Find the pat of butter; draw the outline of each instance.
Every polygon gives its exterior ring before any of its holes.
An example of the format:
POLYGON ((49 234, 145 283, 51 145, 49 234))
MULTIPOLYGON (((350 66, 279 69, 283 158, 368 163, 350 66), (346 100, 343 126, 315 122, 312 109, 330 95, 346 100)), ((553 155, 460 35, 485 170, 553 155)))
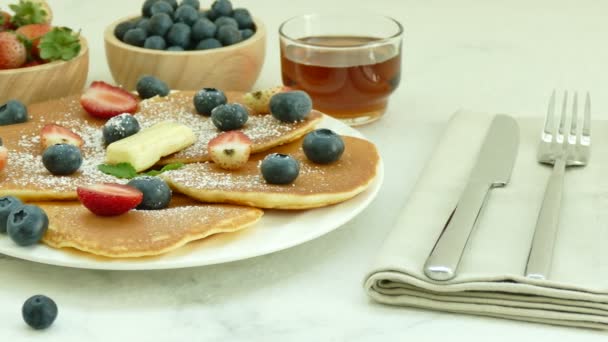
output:
POLYGON ((196 139, 194 132, 189 127, 179 123, 170 121, 165 121, 144 129, 137 133, 124 139, 115 142, 108 145, 106 152, 106 162, 110 164, 129 163, 134 167, 137 172, 143 171, 153 166, 163 157, 174 153, 180 151, 194 143, 196 139))

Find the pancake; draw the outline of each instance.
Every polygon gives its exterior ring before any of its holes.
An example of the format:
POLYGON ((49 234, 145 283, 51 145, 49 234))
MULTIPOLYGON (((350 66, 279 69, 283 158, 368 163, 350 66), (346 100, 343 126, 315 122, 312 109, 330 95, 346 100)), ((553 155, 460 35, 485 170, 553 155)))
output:
MULTIPOLYGON (((77 198, 76 191, 77 186, 105 182, 125 182, 112 176, 104 174, 97 169, 98 165, 104 163, 105 153, 101 128, 106 121, 91 117, 81 107, 79 102, 80 94, 28 106, 30 119, 27 123, 0 127, 0 135, 9 152, 9 160, 6 168, 0 174, 0 196, 13 195, 27 201, 60 200, 72 200, 77 198), (82 149, 83 163, 79 171, 69 176, 54 176, 45 169, 41 160, 40 131, 43 126, 51 123, 57 124, 67 127, 82 137, 85 143, 82 149)), ((220 132, 212 124, 210 118, 195 114, 192 102, 193 92, 176 92, 165 98, 155 98, 141 102, 137 117, 142 127, 148 127, 160 121, 175 120, 191 127, 197 135, 197 141, 194 145, 163 160, 163 163, 204 161, 209 159, 207 152, 207 142, 220 132)), ((314 111, 307 120, 295 124, 281 123, 270 115, 251 115, 243 130, 254 141, 253 149, 258 152, 294 140, 312 130, 323 115, 314 111)), ((229 100, 239 100, 243 93, 227 93, 229 100)))
POLYGON ((264 213, 260 209, 230 205, 206 205, 178 195, 173 198, 170 208, 152 211, 131 211, 123 215, 114 217, 102 217, 94 215, 78 202, 44 202, 38 203, 45 211, 49 217, 49 228, 42 241, 49 246, 56 248, 64 248, 69 247, 97 255, 115 258, 126 258, 159 255, 183 246, 189 242, 207 237, 214 234, 237 231, 256 223, 264 213))
POLYGON ((200 163, 190 164, 178 170, 165 173, 161 175, 175 191, 204 202, 241 204, 260 208, 277 209, 306 209, 326 206, 348 200, 365 190, 377 175, 380 159, 377 148, 369 141, 353 137, 344 136, 345 151, 340 160, 334 163, 326 165, 316 164, 308 160, 301 149, 302 140, 274 148, 265 153, 253 155, 243 168, 235 171, 226 171, 211 163, 200 163), (267 184, 260 173, 259 166, 266 153, 282 153, 290 155, 300 161, 300 174, 293 184, 286 185, 277 185, 267 184))

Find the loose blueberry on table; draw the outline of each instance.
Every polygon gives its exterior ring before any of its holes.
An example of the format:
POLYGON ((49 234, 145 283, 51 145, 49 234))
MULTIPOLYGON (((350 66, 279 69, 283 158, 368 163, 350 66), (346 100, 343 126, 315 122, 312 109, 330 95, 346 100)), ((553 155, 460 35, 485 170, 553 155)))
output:
POLYGON ((142 17, 123 22, 117 25, 114 30, 114 35, 121 41, 130 45, 151 49, 172 51, 203 50, 213 49, 233 45, 250 38, 255 34, 256 28, 250 13, 246 8, 234 8, 230 0, 217 0, 211 4, 211 9, 201 11, 199 0, 182 0, 179 4, 174 0, 146 0, 142 7, 142 17))
POLYGON ((56 303, 49 297, 42 295, 35 295, 25 301, 22 307, 22 317, 27 324, 34 329, 38 330, 45 329, 51 326, 57 317, 58 313, 58 309, 56 303))

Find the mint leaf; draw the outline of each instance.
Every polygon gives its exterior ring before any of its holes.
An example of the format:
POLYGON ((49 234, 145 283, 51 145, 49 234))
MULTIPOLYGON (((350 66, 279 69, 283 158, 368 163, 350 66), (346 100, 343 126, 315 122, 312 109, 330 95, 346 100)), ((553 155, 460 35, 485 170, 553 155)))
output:
POLYGON ((183 167, 186 164, 180 163, 172 163, 164 166, 159 170, 151 170, 143 174, 143 175, 152 176, 156 176, 160 174, 168 171, 177 170, 183 167))
POLYGON ((108 164, 104 164, 98 165, 98 169, 102 172, 106 174, 114 176, 118 178, 129 179, 133 178, 137 176, 137 172, 131 164, 127 163, 121 163, 113 165, 108 164))

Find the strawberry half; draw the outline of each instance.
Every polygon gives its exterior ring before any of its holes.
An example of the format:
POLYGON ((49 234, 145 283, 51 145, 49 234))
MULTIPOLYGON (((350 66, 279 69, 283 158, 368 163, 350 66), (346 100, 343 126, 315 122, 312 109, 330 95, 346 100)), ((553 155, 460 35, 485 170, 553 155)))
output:
POLYGON ((138 102, 136 97, 122 88, 113 86, 101 81, 94 81, 91 85, 83 94, 80 99, 82 107, 91 115, 98 118, 108 119, 123 113, 129 113, 133 114, 137 109, 138 102))
POLYGON ((228 131, 220 134, 211 140, 208 145, 208 151, 212 160, 219 166, 224 169, 231 170, 235 170, 241 168, 248 160, 251 153, 251 149, 252 141, 245 134, 240 131, 228 131))
POLYGON ((6 147, 2 145, 2 141, 0 138, 0 171, 2 171, 6 166, 8 162, 8 151, 6 147))
POLYGON ((85 207, 98 216, 117 216, 125 213, 139 205, 143 199, 143 193, 137 189, 133 187, 125 185, 110 183, 102 183, 93 185, 78 187, 77 192, 78 198, 85 207))
POLYGON ((270 113, 269 105, 271 97, 276 94, 292 90, 291 88, 283 86, 278 86, 266 89, 247 93, 243 96, 242 101, 245 105, 251 109, 257 114, 266 114, 270 113))
POLYGON ((25 64, 27 56, 27 51, 25 45, 23 44, 15 33, 6 31, 7 32, 0 32, 0 69, 9 69, 18 68, 24 64, 25 64))
POLYGON ((53 145, 58 144, 71 144, 80 148, 84 145, 84 140, 80 136, 69 129, 65 127, 59 125, 53 124, 46 124, 42 129, 40 134, 41 138, 40 140, 43 150, 53 145))
POLYGON ((22 35, 31 41, 32 43, 31 53, 34 58, 40 58, 40 53, 39 48, 40 40, 45 34, 51 31, 52 27, 48 24, 30 24, 18 28, 16 32, 17 33, 22 35))

